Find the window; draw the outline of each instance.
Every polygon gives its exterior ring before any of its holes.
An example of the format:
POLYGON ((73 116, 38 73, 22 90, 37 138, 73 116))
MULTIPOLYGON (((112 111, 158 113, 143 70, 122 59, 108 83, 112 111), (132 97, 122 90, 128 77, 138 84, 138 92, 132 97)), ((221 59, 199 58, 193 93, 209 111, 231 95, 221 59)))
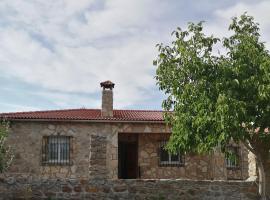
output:
POLYGON ((42 151, 43 149, 42 158, 42 162, 43 164, 54 165, 66 165, 70 164, 70 151, 71 143, 70 145, 71 137, 67 136, 47 136, 43 138, 42 151))
POLYGON ((165 148, 167 141, 161 141, 159 145, 159 165, 162 166, 180 166, 184 165, 184 156, 179 153, 174 155, 174 154, 169 153, 165 148))
POLYGON ((229 146, 226 153, 225 152, 226 167, 230 169, 231 167, 231 169, 235 168, 239 168, 240 161, 239 148, 240 147, 234 146, 229 146))

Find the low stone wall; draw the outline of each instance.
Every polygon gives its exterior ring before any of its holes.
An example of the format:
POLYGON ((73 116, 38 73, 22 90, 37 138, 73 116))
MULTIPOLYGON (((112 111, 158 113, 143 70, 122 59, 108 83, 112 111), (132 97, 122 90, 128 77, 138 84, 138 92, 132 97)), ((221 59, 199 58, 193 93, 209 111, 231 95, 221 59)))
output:
POLYGON ((255 200, 259 198, 256 194, 257 189, 254 182, 233 181, 205 181, 183 180, 103 180, 69 179, 65 180, 55 179, 43 179, 35 180, 7 178, 0 178, 0 199, 6 200, 11 199, 83 199, 100 200, 104 199, 109 200, 131 199, 162 200, 164 199, 175 200, 179 199, 184 200, 255 200))

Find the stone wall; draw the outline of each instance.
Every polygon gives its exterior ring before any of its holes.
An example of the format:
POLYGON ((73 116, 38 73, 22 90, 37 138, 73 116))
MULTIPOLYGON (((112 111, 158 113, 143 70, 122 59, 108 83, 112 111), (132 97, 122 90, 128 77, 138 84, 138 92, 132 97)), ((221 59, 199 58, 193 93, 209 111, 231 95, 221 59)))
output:
POLYGON ((161 134, 140 134, 139 137, 139 165, 141 174, 141 178, 147 178, 145 179, 154 178, 177 178, 200 179, 212 179, 212 174, 211 155, 185 155, 185 164, 182 166, 159 166, 159 158, 158 154, 159 142, 163 140, 167 140, 168 138, 161 134))
POLYGON ((138 143, 139 145, 139 163, 141 178, 182 178, 204 180, 204 179, 213 180, 244 180, 248 178, 248 152, 242 145, 240 149, 242 151, 240 156, 241 160, 240 167, 233 169, 227 169, 225 163, 225 159, 224 154, 217 149, 214 152, 203 155, 199 155, 189 154, 185 155, 185 164, 182 166, 159 166, 159 158, 158 154, 159 142, 163 140, 167 140, 169 137, 168 135, 160 134, 154 134, 147 133, 143 134, 140 134, 138 143))
POLYGON ((0 199, 6 200, 13 199, 71 199, 75 200, 84 199, 100 200, 104 199, 109 200, 127 199, 131 200, 135 199, 142 200, 176 200, 178 199, 185 200, 258 200, 256 185, 252 182, 229 181, 202 181, 180 180, 114 180, 76 179, 38 179, 32 180, 8 178, 0 178, 0 199))
POLYGON ((92 123, 44 122, 12 122, 11 127, 11 133, 8 139, 9 144, 13 147, 15 157, 9 171, 9 175, 24 178, 47 178, 51 179, 74 178, 92 178, 98 176, 111 179, 118 178, 118 133, 128 134, 133 133, 139 136, 138 142, 139 148, 138 157, 138 161, 141 171, 141 178, 177 178, 200 179, 225 179, 229 178, 238 179, 244 179, 248 177, 248 168, 247 155, 243 154, 244 161, 242 165, 241 171, 228 171, 225 166, 224 160, 224 156, 218 151, 205 155, 187 155, 185 159, 185 166, 181 167, 159 167, 157 150, 160 138, 169 136, 170 129, 163 124, 135 123, 92 123), (41 159, 42 141, 43 136, 49 136, 54 135, 72 136, 72 147, 71 158, 72 164, 67 166, 54 166, 42 165, 41 159))
POLYGON ((249 152, 248 155, 248 164, 249 162, 248 168, 249 178, 255 180, 256 180, 257 176, 256 161, 255 155, 251 152, 249 152))
POLYGON ((102 136, 91 135, 90 138, 90 147, 89 166, 89 178, 107 179, 108 177, 108 170, 106 166, 106 160, 107 156, 106 155, 106 148, 107 144, 106 137, 102 136))
POLYGON ((76 124, 76 125, 60 123, 57 124, 53 123, 42 123, 22 122, 20 123, 13 123, 11 126, 11 133, 9 136, 8 141, 13 149, 15 157, 8 172, 12 176, 24 178, 30 177, 37 178, 41 177, 44 178, 89 178, 89 161, 90 135, 96 130, 88 130, 84 128, 84 125, 80 124, 76 124), (42 141, 43 136, 52 136, 51 135, 72 136, 71 146, 72 144, 71 161, 72 165, 63 166, 43 165, 41 161, 42 141))
MULTIPOLYGON (((21 178, 26 178, 30 177, 37 178, 61 178, 91 178, 91 173, 88 172, 91 170, 90 161, 91 165, 96 162, 93 161, 95 152, 101 150, 101 154, 95 156, 101 156, 103 160, 103 168, 95 168, 103 173, 106 171, 106 178, 118 178, 118 133, 168 133, 170 129, 163 124, 126 123, 95 123, 91 122, 87 123, 73 122, 27 122, 11 122, 11 133, 9 134, 8 141, 12 148, 15 156, 11 166, 8 172, 11 176, 15 176, 21 178), (53 136, 51 135, 68 136, 72 136, 72 141, 71 143, 72 147, 71 160, 72 164, 67 166, 58 166, 42 165, 41 159, 42 151, 42 138, 45 136, 53 136), (96 150, 97 146, 102 146, 102 149, 96 150), (103 170, 104 166, 107 170, 103 170)), ((94 173, 99 173, 98 171, 94 173)))

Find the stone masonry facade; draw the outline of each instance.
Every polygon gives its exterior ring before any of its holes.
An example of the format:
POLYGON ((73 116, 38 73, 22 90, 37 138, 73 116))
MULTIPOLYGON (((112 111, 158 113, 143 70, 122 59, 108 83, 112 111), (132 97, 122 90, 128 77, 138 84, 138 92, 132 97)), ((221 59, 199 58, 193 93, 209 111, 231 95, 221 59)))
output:
POLYGON ((7 141, 11 144, 17 144, 13 147, 15 158, 8 172, 12 177, 25 178, 48 178, 52 179, 67 178, 81 178, 86 179, 96 177, 100 177, 104 179, 118 179, 118 134, 138 134, 138 165, 140 169, 140 178, 145 179, 160 179, 169 178, 173 179, 177 178, 196 179, 202 180, 206 179, 211 180, 224 180, 231 179, 244 180, 248 178, 249 174, 256 173, 250 169, 248 152, 241 146, 241 161, 240 168, 234 169, 226 169, 224 155, 218 150, 206 155, 185 155, 185 162, 184 166, 174 167, 164 167, 158 165, 158 145, 160 140, 169 137, 170 128, 161 123, 97 123, 91 122, 85 123, 51 122, 12 122, 11 127, 11 133, 7 141), (51 166, 43 165, 41 161, 42 141, 43 136, 53 136, 52 135, 71 136, 71 164, 66 166, 51 166))
POLYGON ((185 164, 182 166, 171 167, 169 166, 159 166, 158 159, 158 150, 159 141, 167 140, 169 136, 168 135, 164 136, 163 134, 150 134, 144 133, 139 136, 139 163, 141 171, 141 178, 182 178, 202 180, 227 180, 225 179, 234 180, 244 180, 249 177, 248 170, 248 163, 247 150, 241 145, 241 159, 239 168, 231 169, 227 169, 225 165, 225 157, 220 151, 216 150, 213 152, 204 155, 200 155, 190 154, 185 155, 185 164))

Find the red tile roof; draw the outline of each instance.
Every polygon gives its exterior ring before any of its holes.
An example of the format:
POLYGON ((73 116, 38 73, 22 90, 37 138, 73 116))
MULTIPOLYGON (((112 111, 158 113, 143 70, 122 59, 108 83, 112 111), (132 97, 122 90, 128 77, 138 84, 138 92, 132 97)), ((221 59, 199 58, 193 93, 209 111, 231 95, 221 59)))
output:
POLYGON ((101 109, 86 109, 82 108, 84 109, 79 109, 57 110, 40 111, 26 112, 2 113, 0 113, 0 118, 10 120, 30 120, 28 121, 34 120, 57 121, 57 120, 70 121, 68 120, 75 121, 104 121, 144 121, 163 122, 163 111, 143 110, 113 110, 113 117, 108 118, 101 116, 101 109))

